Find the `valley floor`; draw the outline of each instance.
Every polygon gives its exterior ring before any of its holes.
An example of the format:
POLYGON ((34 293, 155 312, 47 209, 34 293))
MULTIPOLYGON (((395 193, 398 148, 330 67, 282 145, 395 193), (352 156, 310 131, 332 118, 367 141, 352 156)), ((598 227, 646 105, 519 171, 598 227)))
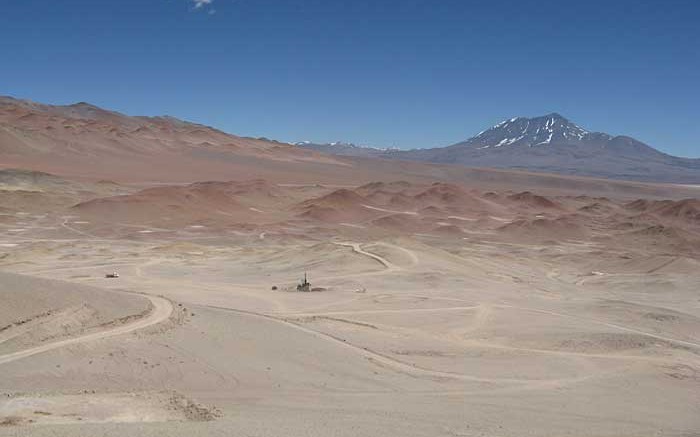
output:
POLYGON ((163 238, 119 239, 67 231, 65 227, 54 234, 3 232, 3 245, 13 249, 3 260, 0 293, 6 308, 0 323, 0 435, 255 435, 520 436, 524 435, 629 436, 689 436, 700 432, 700 311, 698 261, 688 257, 605 252, 586 240, 544 245, 446 239, 420 235, 362 240, 341 232, 323 239, 297 240, 268 235, 226 236, 191 230, 163 238), (289 292, 306 269, 316 292, 289 292), (21 303, 35 292, 42 304, 29 309, 21 303), (63 327, 64 333, 50 336, 44 326, 63 327), (115 269, 121 274, 117 280, 103 277, 115 269), (125 314, 115 313, 115 305, 127 309, 125 314))
POLYGON ((619 199, 567 193, 544 196, 527 191, 490 192, 448 183, 378 182, 357 187, 274 183, 262 180, 133 187, 110 182, 74 182, 38 172, 5 171, 0 210, 0 435, 27 436, 125 435, 340 436, 692 436, 700 433, 700 208, 698 200, 619 199), (310 292, 295 291, 305 273, 311 282, 310 292))

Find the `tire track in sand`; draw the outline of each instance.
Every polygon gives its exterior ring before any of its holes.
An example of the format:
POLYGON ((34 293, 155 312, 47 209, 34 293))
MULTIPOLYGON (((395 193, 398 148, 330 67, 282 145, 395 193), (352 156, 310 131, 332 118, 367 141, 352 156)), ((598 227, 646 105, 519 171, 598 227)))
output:
MULTIPOLYGON (((385 270, 380 273, 385 273, 403 270, 403 267, 397 265, 383 257, 374 253, 363 250, 360 243, 350 242, 335 242, 333 243, 339 246, 350 247, 354 252, 365 256, 374 259, 385 267, 385 270)), ((386 243, 375 243, 383 246, 390 247, 403 252, 411 259, 411 266, 415 266, 419 264, 419 260, 415 252, 400 246, 386 243)))
POLYGON ((111 338, 120 335, 129 333, 161 323, 169 318, 173 310, 172 304, 166 299, 159 297, 148 295, 142 295, 151 301, 153 307, 148 315, 131 323, 115 327, 114 329, 96 332, 51 343, 3 355, 0 355, 0 364, 8 363, 38 354, 63 347, 78 344, 99 340, 111 338))

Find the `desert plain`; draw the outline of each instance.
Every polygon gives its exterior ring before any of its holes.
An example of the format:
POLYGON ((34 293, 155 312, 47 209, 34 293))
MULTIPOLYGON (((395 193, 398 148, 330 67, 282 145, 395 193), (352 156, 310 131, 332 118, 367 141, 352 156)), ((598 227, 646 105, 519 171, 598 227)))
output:
POLYGON ((700 187, 639 183, 331 157, 261 140, 237 139, 238 145, 215 142, 222 134, 171 122, 71 118, 72 122, 26 108, 10 115, 36 128, 3 133, 8 149, 0 184, 0 435, 37 436, 113 435, 358 436, 698 436, 700 431, 700 187), (58 123, 51 138, 113 138, 114 156, 71 139, 57 152, 38 140, 37 121, 58 123), (148 129, 166 129, 176 139, 135 159, 120 143, 120 133, 153 144, 148 129), (295 288, 306 273, 311 285, 308 293, 295 288))

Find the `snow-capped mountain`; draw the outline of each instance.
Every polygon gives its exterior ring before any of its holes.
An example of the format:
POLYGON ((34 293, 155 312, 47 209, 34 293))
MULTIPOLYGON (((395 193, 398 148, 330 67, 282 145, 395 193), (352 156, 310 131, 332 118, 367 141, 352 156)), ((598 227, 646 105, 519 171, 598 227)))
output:
POLYGON ((334 154, 457 164, 473 167, 506 168, 622 179, 699 184, 700 180, 700 159, 679 158, 661 152, 633 138, 626 136, 614 136, 606 133, 589 131, 558 114, 553 113, 533 118, 518 117, 503 121, 467 140, 447 147, 407 150, 383 150, 371 148, 352 148, 349 154, 347 147, 326 145, 321 151, 334 154))
MULTIPOLYGON (((679 159, 663 153, 631 137, 615 136, 600 132, 591 132, 555 113, 533 118, 519 117, 504 121, 465 141, 443 148, 410 150, 400 153, 401 158, 478 166, 517 168, 578 174, 644 178, 648 166, 657 163, 668 163, 679 159)), ((688 164, 698 165, 700 160, 689 160, 688 164)))
MULTIPOLYGON (((502 148, 512 153, 514 149, 527 148, 540 148, 548 146, 571 146, 583 146, 581 153, 601 153, 602 149, 608 150, 613 149, 619 152, 627 152, 638 157, 646 156, 665 157, 669 156, 633 138, 624 136, 614 136, 600 132, 591 132, 568 120, 559 114, 553 113, 547 115, 533 118, 517 117, 502 122, 480 133, 474 137, 446 148, 451 150, 463 148, 479 150, 502 148)), ((542 151, 532 152, 540 156, 542 151)), ((436 151, 442 149, 432 149, 436 151)))
POLYGON ((519 146, 524 145, 529 147, 553 144, 564 142, 581 141, 591 133, 555 113, 544 116, 533 118, 518 117, 504 121, 481 133, 470 140, 476 146, 484 149, 492 147, 499 147, 511 145, 519 146))

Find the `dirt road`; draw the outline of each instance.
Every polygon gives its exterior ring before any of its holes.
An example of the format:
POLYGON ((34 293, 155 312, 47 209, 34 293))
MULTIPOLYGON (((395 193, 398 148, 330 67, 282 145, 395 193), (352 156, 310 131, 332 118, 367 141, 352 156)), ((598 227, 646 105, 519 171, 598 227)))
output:
POLYGON ((63 347, 97 340, 106 339, 120 335, 130 333, 162 322, 169 318, 173 310, 171 303, 167 300, 163 298, 154 296, 145 296, 150 300, 153 306, 152 310, 147 316, 130 323, 112 328, 104 331, 96 332, 81 336, 50 343, 32 348, 4 355, 0 355, 0 364, 3 364, 18 360, 44 352, 63 347))

